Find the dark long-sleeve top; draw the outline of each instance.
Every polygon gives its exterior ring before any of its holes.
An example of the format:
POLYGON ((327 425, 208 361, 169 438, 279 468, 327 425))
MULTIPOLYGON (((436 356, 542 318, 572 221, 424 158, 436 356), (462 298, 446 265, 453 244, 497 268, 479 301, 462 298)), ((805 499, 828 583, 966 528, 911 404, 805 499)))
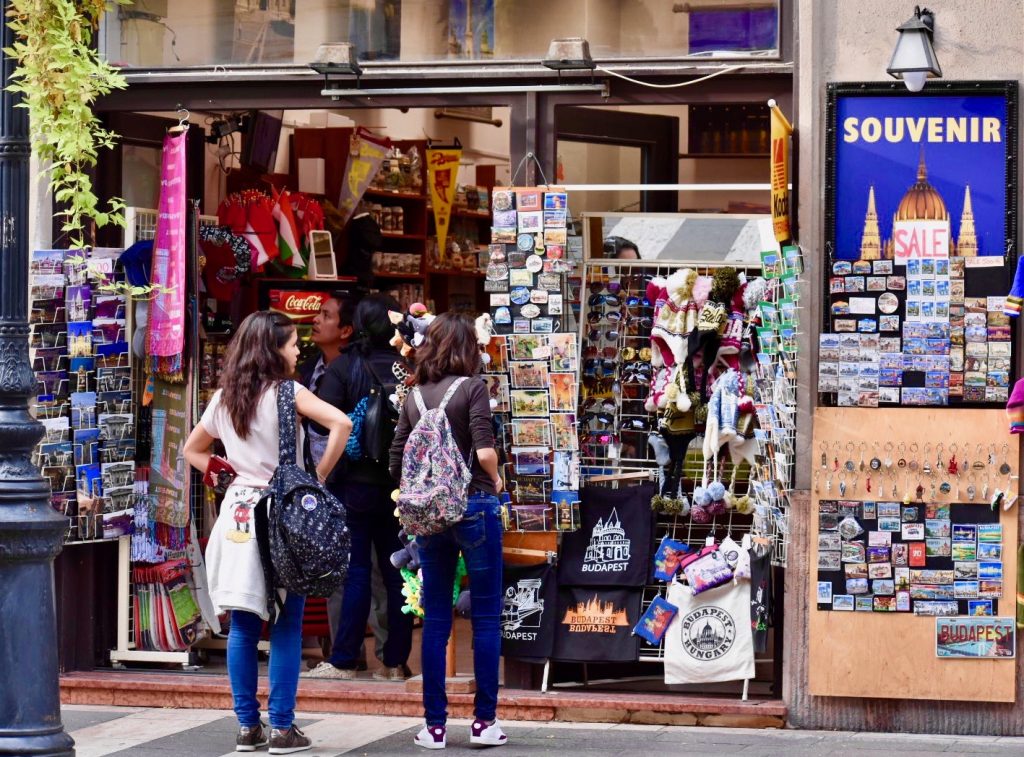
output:
MULTIPOLYGON (((446 408, 446 412, 456 443, 465 460, 470 463, 472 474, 470 488, 493 494, 497 493, 493 483, 478 461, 475 451, 495 447, 488 390, 484 382, 476 376, 465 381, 456 391, 446 408)), ((390 455, 390 473, 397 480, 401 479, 402 459, 407 439, 421 415, 411 392, 404 403, 390 455)), ((447 376, 439 382, 419 386, 425 406, 429 409, 438 407, 446 391, 457 377, 447 376)))
MULTIPOLYGON (((364 362, 369 364, 380 382, 396 381, 392 372, 393 365, 402 359, 394 349, 374 349, 364 356, 354 346, 344 349, 341 355, 329 364, 317 390, 317 396, 322 400, 338 408, 347 414, 351 414, 360 400, 368 395, 373 384, 370 372, 363 367, 364 362)), ((329 478, 332 488, 343 481, 377 485, 383 487, 394 488, 397 478, 392 479, 385 467, 367 459, 348 461, 343 457, 329 478)), ((326 429, 311 423, 312 428, 319 433, 325 433, 326 429)))

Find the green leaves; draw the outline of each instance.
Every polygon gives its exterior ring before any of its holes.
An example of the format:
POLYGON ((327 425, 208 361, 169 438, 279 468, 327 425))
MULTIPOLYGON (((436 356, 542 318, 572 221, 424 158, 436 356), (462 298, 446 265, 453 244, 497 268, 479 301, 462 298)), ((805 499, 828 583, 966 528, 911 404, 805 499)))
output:
MULTIPOLYGON (((119 71, 100 58, 91 45, 94 33, 108 4, 107 0, 11 0, 6 21, 18 38, 4 53, 19 62, 8 83, 8 91, 21 94, 30 115, 32 146, 38 157, 49 165, 50 189, 56 201, 62 205, 62 229, 69 234, 71 246, 84 246, 87 224, 124 226, 124 202, 119 198, 111 198, 104 209, 93 190, 88 170, 96 165, 99 150, 112 148, 118 135, 104 128, 92 108, 97 98, 128 85, 119 71)), ((128 5, 130 0, 113 0, 112 5, 128 5)))

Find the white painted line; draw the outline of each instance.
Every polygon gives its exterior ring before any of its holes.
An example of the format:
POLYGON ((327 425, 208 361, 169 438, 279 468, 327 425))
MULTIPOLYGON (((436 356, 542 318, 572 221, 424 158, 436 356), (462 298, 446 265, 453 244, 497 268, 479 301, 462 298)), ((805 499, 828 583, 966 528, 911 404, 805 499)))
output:
POLYGON ((76 740, 76 757, 100 757, 162 738, 220 719, 231 714, 220 710, 187 709, 183 710, 165 709, 143 709, 121 718, 74 731, 70 735, 76 740))

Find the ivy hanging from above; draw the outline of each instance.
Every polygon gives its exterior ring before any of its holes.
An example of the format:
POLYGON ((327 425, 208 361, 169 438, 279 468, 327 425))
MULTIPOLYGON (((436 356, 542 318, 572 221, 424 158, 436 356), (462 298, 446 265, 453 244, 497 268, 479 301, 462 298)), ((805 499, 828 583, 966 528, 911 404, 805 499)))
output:
POLYGON ((18 61, 7 90, 23 95, 21 106, 28 109, 33 150, 49 174, 49 185, 71 247, 85 247, 91 224, 100 227, 110 224, 124 227, 123 200, 112 197, 103 205, 94 192, 89 172, 96 165, 99 149, 113 147, 117 134, 104 128, 92 108, 98 97, 126 87, 126 81, 117 69, 102 59, 91 45, 101 17, 109 5, 127 5, 127 0, 9 0, 7 22, 17 38, 12 46, 3 50, 7 56, 18 61))

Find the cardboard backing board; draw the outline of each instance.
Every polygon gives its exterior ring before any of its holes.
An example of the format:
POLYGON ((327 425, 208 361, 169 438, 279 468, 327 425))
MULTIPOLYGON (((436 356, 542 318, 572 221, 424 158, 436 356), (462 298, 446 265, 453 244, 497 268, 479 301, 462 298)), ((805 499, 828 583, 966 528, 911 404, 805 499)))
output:
MULTIPOLYGON (((816 599, 816 580, 809 584, 809 687, 811 695, 822 696, 1001 702, 1015 702, 1016 663, 1012 660, 939 660, 935 654, 935 618, 902 613, 881 613, 818 611, 816 599)), ((899 408, 886 409, 818 407, 815 413, 811 466, 820 475, 811 495, 809 570, 815 575, 817 563, 818 504, 821 499, 844 499, 870 501, 890 498, 875 491, 868 494, 861 473, 857 489, 840 498, 835 479, 831 494, 825 491, 826 474, 821 469, 822 442, 827 444, 828 465, 831 469, 835 441, 840 442, 840 467, 847 457, 846 443, 867 443, 867 458, 874 456, 874 443, 919 444, 918 459, 923 459, 925 445, 930 443, 934 459, 936 444, 943 443, 947 458, 952 444, 957 443, 961 460, 967 444, 970 459, 978 458, 977 447, 980 443, 986 455, 994 442, 1001 464, 1003 443, 1009 444, 1009 463, 1018 474, 1019 440, 1009 434, 1004 410, 899 408)), ((1003 592, 999 602, 1002 615, 1012 614, 1016 591, 1018 527, 1017 505, 1000 515, 1003 531, 1003 592)), ((935 502, 956 502, 956 485, 949 494, 937 493, 935 502)), ((929 479, 920 475, 929 498, 929 479)), ((991 488, 1006 484, 1003 478, 991 488)), ((860 450, 853 459, 859 464, 860 450)), ((903 477, 899 484, 902 497, 903 477)))

